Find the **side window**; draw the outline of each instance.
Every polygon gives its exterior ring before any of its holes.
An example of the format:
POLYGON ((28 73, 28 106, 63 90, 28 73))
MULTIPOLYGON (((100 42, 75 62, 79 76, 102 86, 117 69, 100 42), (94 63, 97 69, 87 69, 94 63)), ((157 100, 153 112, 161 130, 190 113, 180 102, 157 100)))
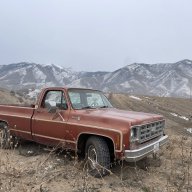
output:
POLYGON ((53 107, 58 107, 60 109, 67 109, 67 105, 66 100, 64 96, 64 93, 61 91, 48 91, 45 96, 41 106, 44 108, 50 109, 48 108, 53 107))

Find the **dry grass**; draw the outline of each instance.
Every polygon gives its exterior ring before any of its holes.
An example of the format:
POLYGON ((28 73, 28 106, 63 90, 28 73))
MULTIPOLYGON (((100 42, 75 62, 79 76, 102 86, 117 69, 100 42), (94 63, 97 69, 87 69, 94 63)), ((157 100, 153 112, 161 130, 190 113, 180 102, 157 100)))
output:
POLYGON ((14 93, 13 95, 13 91, 9 91, 5 89, 2 89, 1 87, 0 92, 0 104, 20 104, 24 105, 28 103, 29 104, 30 104, 33 102, 28 99, 25 99, 18 95, 14 93))
POLYGON ((135 163, 117 162, 117 165, 112 168, 110 175, 100 179, 93 178, 86 169, 86 162, 78 162, 73 153, 69 152, 61 152, 57 150, 47 151, 43 147, 33 143, 26 143, 14 150, 0 150, 0 191, 8 192, 17 191, 41 191, 74 191, 78 192, 85 191, 118 191, 116 192, 125 191, 143 191, 147 192, 160 191, 165 191, 169 192, 174 191, 184 191, 188 192, 192 190, 192 143, 191 138, 179 137, 172 137, 170 143, 159 153, 155 159, 151 156, 139 162, 135 163))
POLYGON ((170 140, 169 144, 163 148, 155 158, 151 156, 137 163, 116 162, 111 169, 110 175, 100 179, 93 178, 87 170, 86 162, 78 161, 75 154, 68 151, 60 151, 56 149, 50 150, 45 149, 43 146, 32 143, 24 143, 16 149, 10 150, 4 150, 0 149, 0 191, 5 192, 53 192, 57 191, 92 192, 114 192, 112 191, 121 192, 177 192, 188 192, 192 191, 192 142, 191 135, 186 133, 185 127, 192 127, 192 125, 190 121, 185 122, 184 120, 170 115, 170 111, 185 116, 189 115, 187 109, 185 109, 185 105, 190 106, 191 104, 188 100, 186 101, 177 100, 172 101, 165 98, 156 98, 152 97, 148 98, 142 98, 142 101, 136 101, 130 98, 126 95, 112 95, 113 102, 121 108, 150 112, 160 113, 164 115, 169 123, 166 132, 168 133, 170 140), (173 107, 169 108, 168 104, 173 107), (179 107, 182 103, 183 107, 179 107), (179 102, 177 107, 177 102, 179 102))

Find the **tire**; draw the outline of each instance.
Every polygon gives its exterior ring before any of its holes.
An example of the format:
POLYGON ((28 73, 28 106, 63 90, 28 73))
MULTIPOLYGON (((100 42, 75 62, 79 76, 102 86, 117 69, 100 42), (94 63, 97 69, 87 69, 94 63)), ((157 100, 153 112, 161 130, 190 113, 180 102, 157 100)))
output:
POLYGON ((109 174, 110 164, 110 154, 108 146, 105 140, 101 137, 100 137, 93 136, 89 137, 86 143, 85 151, 86 153, 86 163, 88 167, 89 174, 97 178, 99 178, 109 174))
POLYGON ((5 123, 1 122, 0 125, 0 148, 5 149, 7 149, 11 147, 11 137, 9 132, 8 127, 5 123))

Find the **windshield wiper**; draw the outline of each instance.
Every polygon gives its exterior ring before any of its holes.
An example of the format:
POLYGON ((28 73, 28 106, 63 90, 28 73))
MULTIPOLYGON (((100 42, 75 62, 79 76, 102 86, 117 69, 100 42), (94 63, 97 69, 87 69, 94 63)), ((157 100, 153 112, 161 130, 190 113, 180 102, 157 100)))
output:
POLYGON ((106 108, 110 107, 105 105, 100 107, 98 108, 106 108))
POLYGON ((84 106, 86 107, 82 107, 81 109, 94 109, 94 107, 88 106, 84 106))
POLYGON ((87 106, 80 108, 82 109, 90 109, 103 108, 108 108, 110 106, 104 106, 106 105, 97 107, 87 106))

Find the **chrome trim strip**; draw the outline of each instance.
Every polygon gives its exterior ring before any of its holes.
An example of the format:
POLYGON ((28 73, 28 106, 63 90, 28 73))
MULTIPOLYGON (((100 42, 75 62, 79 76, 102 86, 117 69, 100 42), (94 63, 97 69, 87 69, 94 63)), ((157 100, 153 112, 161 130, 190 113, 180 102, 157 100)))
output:
MULTIPOLYGON (((38 121, 36 122, 41 121, 48 122, 59 123, 66 124, 68 123, 64 120, 65 121, 61 120, 57 120, 59 121, 53 120, 42 119, 36 118, 32 118, 33 121, 38 121)), ((61 115, 57 116, 60 117, 60 116, 61 115)))
POLYGON ((20 132, 28 134, 32 135, 31 134, 31 132, 21 130, 13 129, 8 129, 11 131, 20 132))
MULTIPOLYGON (((32 136, 36 136, 50 139, 62 141, 73 143, 77 143, 75 141, 67 140, 53 137, 45 136, 46 135, 34 134, 32 132, 32 136)), ((19 132, 29 134, 31 135, 31 132, 19 130, 13 129, 11 129, 9 130, 19 132)))
POLYGON ((16 117, 28 119, 31 119, 32 115, 31 113, 31 116, 28 117, 24 116, 20 116, 16 114, 15 115, 7 114, 2 114, 1 112, 0 116, 5 116, 12 117, 16 117))
POLYGON ((0 107, 4 107, 13 108, 17 108, 30 109, 34 109, 36 108, 22 106, 18 106, 6 105, 0 105, 0 107))
POLYGON ((65 142, 74 143, 76 144, 76 142, 74 141, 62 139, 48 136, 37 134, 32 134, 33 136, 42 137, 44 138, 56 140, 65 142))

